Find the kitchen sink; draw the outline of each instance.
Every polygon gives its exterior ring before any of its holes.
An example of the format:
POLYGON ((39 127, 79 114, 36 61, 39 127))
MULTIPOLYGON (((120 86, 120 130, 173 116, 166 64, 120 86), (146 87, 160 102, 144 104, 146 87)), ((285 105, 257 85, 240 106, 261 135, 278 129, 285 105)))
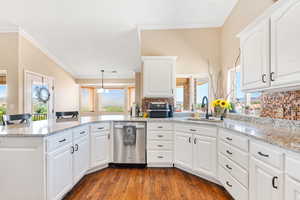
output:
POLYGON ((222 122, 224 121, 217 118, 212 118, 208 119, 204 118, 194 118, 190 117, 192 118, 187 118, 187 120, 192 121, 197 121, 202 122, 200 121, 207 122, 216 122, 214 123, 218 122, 222 122))

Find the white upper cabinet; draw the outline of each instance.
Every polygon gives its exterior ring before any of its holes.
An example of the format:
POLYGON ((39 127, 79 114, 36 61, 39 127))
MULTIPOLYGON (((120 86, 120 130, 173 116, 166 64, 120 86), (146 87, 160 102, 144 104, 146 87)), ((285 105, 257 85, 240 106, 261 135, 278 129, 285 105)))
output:
POLYGON ((242 84, 242 90, 247 91, 284 90, 292 88, 300 88, 300 58, 299 54, 300 50, 300 42, 299 38, 300 32, 300 0, 286 0, 284 1, 279 1, 275 4, 239 34, 241 45, 241 50, 242 84))
POLYGON ((176 57, 172 57, 166 56, 168 57, 160 56, 146 56, 142 58, 143 60, 143 96, 146 97, 172 97, 176 94, 174 94, 176 85, 175 68, 176 61, 176 57))
POLYGON ((270 83, 269 74, 270 63, 269 58, 270 51, 269 50, 269 33, 270 25, 268 19, 249 32, 241 37, 241 52, 242 88, 244 90, 248 90, 264 88, 269 87, 270 83))
POLYGON ((271 16, 271 60, 272 86, 281 86, 285 87, 291 86, 300 85, 300 58, 299 54, 300 50, 300 42, 299 38, 300 34, 300 0, 292 0, 282 6, 274 12, 271 16))

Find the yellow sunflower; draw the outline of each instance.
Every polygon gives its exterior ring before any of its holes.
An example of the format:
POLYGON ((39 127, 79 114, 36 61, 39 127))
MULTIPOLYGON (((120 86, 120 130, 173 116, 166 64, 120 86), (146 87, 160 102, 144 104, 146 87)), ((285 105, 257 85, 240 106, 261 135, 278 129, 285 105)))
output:
POLYGON ((221 100, 220 103, 220 107, 223 108, 228 108, 229 107, 229 103, 227 101, 223 100, 221 100))

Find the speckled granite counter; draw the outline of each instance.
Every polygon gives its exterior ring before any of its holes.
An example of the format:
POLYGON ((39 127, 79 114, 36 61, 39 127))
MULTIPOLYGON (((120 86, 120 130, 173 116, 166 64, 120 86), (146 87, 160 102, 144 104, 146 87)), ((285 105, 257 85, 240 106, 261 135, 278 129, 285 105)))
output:
POLYGON ((246 136, 266 142, 290 150, 300 153, 300 133, 299 129, 293 130, 285 128, 275 128, 269 124, 261 125, 263 124, 256 124, 235 120, 226 119, 225 121, 220 123, 200 121, 191 121, 184 118, 172 118, 156 119, 134 118, 122 115, 108 115, 104 116, 92 116, 80 117, 78 121, 57 122, 54 120, 39 121, 33 122, 27 125, 13 125, 5 127, 0 127, 0 137, 42 137, 51 135, 59 132, 65 130, 77 127, 83 125, 87 125, 92 123, 110 121, 134 121, 157 122, 175 122, 182 123, 199 124, 215 126, 222 128, 228 129, 232 131, 238 132, 246 136))

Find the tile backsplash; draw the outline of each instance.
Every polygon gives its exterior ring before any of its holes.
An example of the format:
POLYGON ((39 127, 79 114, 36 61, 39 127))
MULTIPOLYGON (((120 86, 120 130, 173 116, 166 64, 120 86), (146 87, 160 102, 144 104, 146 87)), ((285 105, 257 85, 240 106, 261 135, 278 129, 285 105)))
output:
POLYGON ((296 91, 278 92, 270 93, 266 93, 262 95, 261 100, 262 105, 261 117, 268 117, 280 119, 295 120, 300 120, 300 90, 296 91))

